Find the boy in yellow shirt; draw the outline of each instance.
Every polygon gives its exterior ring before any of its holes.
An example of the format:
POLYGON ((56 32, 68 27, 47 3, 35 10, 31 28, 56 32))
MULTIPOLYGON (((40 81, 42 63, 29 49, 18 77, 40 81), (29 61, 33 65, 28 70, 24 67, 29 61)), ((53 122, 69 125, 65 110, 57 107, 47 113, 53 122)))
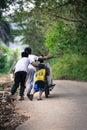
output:
POLYGON ((49 70, 46 69, 48 68, 44 65, 46 64, 43 64, 40 60, 40 63, 38 65, 38 69, 35 74, 34 77, 34 90, 33 94, 30 95, 30 100, 32 100, 35 93, 38 92, 39 92, 38 99, 36 100, 42 100, 41 96, 42 98, 42 94, 44 90, 45 81, 46 75, 50 74, 49 73, 49 70))

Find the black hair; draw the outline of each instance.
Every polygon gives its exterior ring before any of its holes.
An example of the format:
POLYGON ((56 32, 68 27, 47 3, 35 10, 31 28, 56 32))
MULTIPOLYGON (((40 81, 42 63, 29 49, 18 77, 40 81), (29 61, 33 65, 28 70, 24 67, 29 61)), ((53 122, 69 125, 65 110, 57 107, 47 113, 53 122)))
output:
POLYGON ((31 54, 32 51, 31 48, 27 47, 24 49, 24 52, 28 52, 26 53, 31 54))
POLYGON ((44 61, 44 60, 40 58, 37 60, 41 63, 45 62, 44 61))
POLYGON ((38 69, 44 69, 45 67, 45 65, 40 63, 38 65, 38 69))
POLYGON ((28 57, 28 53, 26 52, 22 52, 21 55, 21 57, 28 57))

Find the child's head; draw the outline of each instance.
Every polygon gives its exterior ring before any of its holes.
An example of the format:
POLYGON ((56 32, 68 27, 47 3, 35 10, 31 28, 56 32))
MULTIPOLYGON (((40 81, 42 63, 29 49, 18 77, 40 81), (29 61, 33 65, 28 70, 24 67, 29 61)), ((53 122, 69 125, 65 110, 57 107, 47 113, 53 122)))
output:
POLYGON ((38 59, 39 62, 42 63, 45 61, 42 59, 38 59))
POLYGON ((45 61, 42 59, 38 59, 38 60, 40 63, 38 65, 38 69, 44 69, 45 67, 46 66, 43 64, 41 64, 45 61))
POLYGON ((28 52, 26 53, 31 54, 32 51, 31 48, 27 47, 24 49, 24 52, 28 52))
POLYGON ((28 57, 28 53, 26 52, 22 52, 21 55, 21 57, 28 57))
POLYGON ((45 65, 40 63, 39 65, 38 63, 38 69, 41 70, 39 69, 44 69, 45 67, 45 65))

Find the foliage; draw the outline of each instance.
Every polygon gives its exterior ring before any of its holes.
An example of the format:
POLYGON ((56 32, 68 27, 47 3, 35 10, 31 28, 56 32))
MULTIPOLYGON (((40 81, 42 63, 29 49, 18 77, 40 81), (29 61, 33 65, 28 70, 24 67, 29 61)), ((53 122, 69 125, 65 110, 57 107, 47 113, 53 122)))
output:
POLYGON ((69 24, 73 22, 79 24, 79 23, 82 24, 86 29, 87 25, 87 4, 86 0, 78 0, 80 1, 76 0, 53 0, 55 1, 48 0, 50 1, 43 0, 45 1, 39 0, 35 0, 35 4, 37 8, 41 10, 41 9, 48 14, 49 14, 50 19, 54 20, 58 20, 61 19, 63 21, 67 22, 69 24))
POLYGON ((0 0, 0 7, 1 9, 5 9, 9 7, 10 3, 11 5, 14 0, 0 0))
POLYGON ((10 45, 8 44, 9 42, 9 41, 13 39, 12 35, 11 34, 11 29, 10 25, 7 21, 3 20, 0 20, 0 39, 7 45, 10 45))
POLYGON ((74 38, 75 39, 72 39, 73 46, 76 46, 74 47, 75 53, 76 51, 79 55, 79 53, 83 55, 87 55, 87 49, 86 51, 87 45, 87 37, 86 33, 87 35, 87 30, 85 28, 84 29, 80 23, 76 28, 76 32, 74 38))
POLYGON ((0 55, 0 73, 3 73, 7 71, 7 63, 6 65, 7 61, 7 56, 5 55, 0 55))
POLYGON ((10 53, 12 54, 8 56, 9 69, 9 71, 7 72, 12 73, 14 67, 19 58, 20 58, 18 49, 17 49, 13 52, 10 53))
POLYGON ((86 59, 87 53, 86 49, 87 43, 86 44, 87 39, 86 34, 86 30, 80 27, 79 29, 78 27, 78 31, 77 33, 77 28, 74 26, 67 26, 61 21, 57 21, 59 22, 55 22, 53 26, 51 27, 49 32, 46 37, 46 43, 45 43, 49 49, 50 54, 56 56, 57 60, 55 59, 52 64, 53 71, 53 75, 55 79, 66 79, 83 80, 87 80, 87 76, 86 72, 87 66, 87 61, 86 59), (83 38, 84 36, 84 40, 83 38))
POLYGON ((20 11, 16 12, 16 14, 13 14, 11 21, 11 22, 16 24, 17 25, 17 29, 14 30, 13 33, 14 36, 22 36, 21 41, 24 44, 26 44, 30 46, 34 52, 35 53, 39 55, 45 55, 43 54, 47 53, 48 50, 46 48, 44 44, 44 38, 43 23, 46 21, 42 20, 41 15, 37 15, 42 12, 37 11, 35 12, 30 11, 32 12, 29 13, 27 12, 22 9, 22 13, 20 8, 20 11), (37 47, 40 46, 41 50, 37 47))
POLYGON ((4 73, 8 71, 8 66, 7 61, 8 61, 7 57, 7 53, 6 55, 4 48, 1 47, 0 50, 0 73, 4 73))
MULTIPOLYGON (((87 25, 87 4, 85 0, 53 0, 55 1, 48 0, 50 1, 44 0, 28 0, 23 1, 23 0, 18 1, 14 0, 1 0, 1 1, 0 5, 1 9, 9 9, 10 5, 12 5, 12 7, 16 6, 13 9, 14 13, 9 15, 12 18, 10 19, 14 18, 14 21, 22 28, 23 34, 22 32, 24 42, 28 43, 31 46, 35 49, 34 47, 34 43, 37 39, 37 43, 35 45, 39 43, 40 46, 40 42, 44 45, 44 37, 42 32, 42 28, 41 28, 43 25, 43 28, 46 27, 47 23, 48 22, 48 24, 54 20, 56 21, 60 19, 64 22, 68 24, 71 24, 73 22, 77 25, 81 24, 85 29, 87 25), (39 32, 38 28, 35 28, 36 25, 40 27, 41 30, 39 32), (46 16, 49 17, 49 22, 45 20, 47 20, 46 16), (32 33, 34 34, 32 37, 32 33), (32 26, 32 30, 31 28, 32 26), (35 24, 32 24, 33 23, 35 24)), ((2 11, 1 12, 2 14, 2 11)))
POLYGON ((54 55, 64 55, 66 53, 75 53, 85 55, 87 55, 87 53, 86 49, 87 43, 86 30, 85 30, 80 27, 80 30, 79 28, 77 33, 77 29, 73 26, 72 27, 68 25, 67 26, 61 21, 57 21, 59 22, 55 22, 55 23, 51 28, 49 32, 46 37, 46 43, 45 43, 49 49, 51 54, 54 55), (84 40, 83 38, 84 36, 84 40))
POLYGON ((73 30, 67 26, 66 27, 62 21, 59 21, 55 23, 54 24, 51 28, 49 32, 46 36, 46 43, 45 43, 49 49, 51 54, 54 55, 62 55, 66 52, 70 51, 70 47, 71 45, 70 41, 72 33, 73 30))
POLYGON ((9 23, 6 19, 7 18, 3 17, 3 12, 5 12, 5 10, 9 8, 9 7, 12 3, 14 0, 0 0, 0 40, 6 44, 7 46, 10 40, 13 40, 13 38, 11 34, 11 27, 9 23))
POLYGON ((13 51, 6 46, 1 46, 0 51, 0 73, 9 73, 10 72, 11 73, 13 68, 19 57, 19 53, 18 50, 14 51, 13 51))
POLYGON ((63 57, 59 58, 54 61, 55 64, 52 65, 52 69, 54 73, 53 74, 54 79, 68 79, 72 80, 70 79, 76 80, 80 80, 87 81, 87 70, 86 72, 87 68, 87 63, 86 56, 79 55, 75 54, 65 54, 63 57))
MULTIPOLYGON (((2 16, 4 9, 9 10, 10 5, 14 6, 15 7, 12 14, 8 15, 8 17, 11 23, 17 25, 16 29, 12 31, 13 37, 20 36, 22 36, 21 41, 23 44, 27 44, 28 45, 32 48, 33 52, 39 55, 43 55, 48 54, 55 55, 56 57, 60 56, 62 58, 57 60, 59 60, 60 61, 54 60, 55 66, 53 65, 54 72, 55 78, 60 77, 68 79, 68 78, 73 79, 80 79, 84 80, 87 78, 85 74, 86 68, 87 70, 85 59, 86 61, 87 51, 86 52, 87 44, 87 35, 86 37, 87 31, 87 4, 86 0, 53 0, 55 1, 49 0, 24 0, 26 1, 20 0, 21 1, 11 0, 1 0, 0 5, 0 29, 1 27, 0 33, 0 37, 4 42, 8 42, 10 38, 10 32, 8 24, 6 26, 6 22, 2 22, 5 21, 4 16, 2 16), (57 73, 55 74, 56 70, 59 66, 60 70, 58 74, 57 73), (80 65, 81 65, 84 64, 82 70, 80 65), (33 4, 33 6, 32 7, 29 5, 33 4), (4 36, 4 41, 3 39, 4 36)), ((12 62, 15 57, 13 56, 14 58, 11 57, 12 61, 9 61, 11 67, 12 62)))

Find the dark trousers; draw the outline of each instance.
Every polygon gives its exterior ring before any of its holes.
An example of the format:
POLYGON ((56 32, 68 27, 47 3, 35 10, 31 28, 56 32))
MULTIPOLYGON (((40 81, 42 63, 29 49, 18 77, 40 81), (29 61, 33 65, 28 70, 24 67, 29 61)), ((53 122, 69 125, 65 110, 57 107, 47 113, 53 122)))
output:
POLYGON ((13 96, 17 90, 17 89, 19 86, 20 84, 20 91, 19 95, 22 96, 24 95, 25 85, 26 77, 27 73, 23 71, 18 71, 20 72, 16 72, 15 75, 14 84, 11 89, 11 92, 13 96))

